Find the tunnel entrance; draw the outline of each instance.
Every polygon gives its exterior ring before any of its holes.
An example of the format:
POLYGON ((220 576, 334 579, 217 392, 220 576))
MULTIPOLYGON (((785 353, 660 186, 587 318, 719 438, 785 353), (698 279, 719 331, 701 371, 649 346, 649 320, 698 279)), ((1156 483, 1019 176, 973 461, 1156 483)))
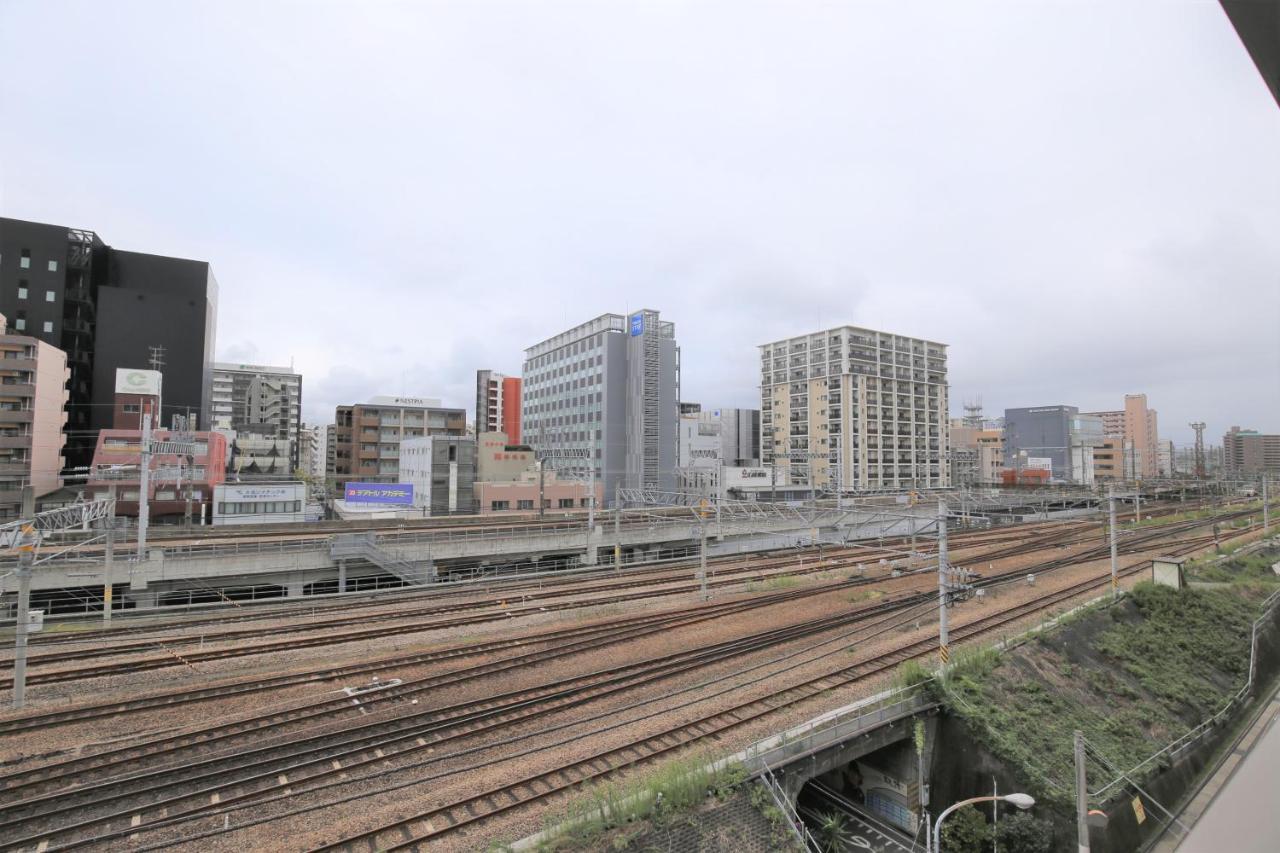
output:
POLYGON ((924 849, 925 839, 920 819, 919 762, 912 742, 901 740, 822 773, 805 783, 797 797, 797 811, 811 834, 824 848, 881 853, 910 853, 924 849), (843 839, 843 848, 835 839, 843 839))

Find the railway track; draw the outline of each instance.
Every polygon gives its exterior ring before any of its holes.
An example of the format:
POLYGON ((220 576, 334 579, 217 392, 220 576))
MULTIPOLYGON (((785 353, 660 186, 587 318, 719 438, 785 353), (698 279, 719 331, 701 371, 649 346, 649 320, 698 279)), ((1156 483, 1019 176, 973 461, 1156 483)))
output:
MULTIPOLYGON (((300 751, 291 753, 289 757, 304 762, 283 768, 277 763, 258 768, 253 779, 242 779, 240 783, 258 786, 248 791, 228 785, 224 777, 216 774, 228 772, 217 768, 217 762, 233 761, 242 766, 248 756, 241 752, 209 759, 215 766, 206 768, 213 776, 198 776, 194 781, 186 770, 194 766, 188 761, 154 771, 162 780, 165 774, 182 774, 188 787, 196 781, 207 781, 211 786, 194 791, 186 790, 176 793, 171 790, 159 803, 152 803, 146 812, 128 797, 139 797, 139 792, 130 788, 141 777, 135 773, 107 777, 96 795, 99 799, 86 804, 84 797, 90 796, 79 777, 63 775, 60 782, 55 776, 52 784, 65 786, 69 779, 76 779, 78 787, 71 791, 81 799, 65 800, 66 794, 51 792, 32 798, 34 777, 28 777, 25 785, 12 776, 6 778, 6 794, 28 795, 13 806, 6 806, 0 813, 12 818, 13 823, 0 823, 0 831, 7 837, 18 838, 12 834, 43 820, 48 821, 58 816, 72 813, 83 815, 86 808, 103 807, 111 803, 126 802, 130 804, 122 811, 113 812, 109 815, 81 819, 81 823, 66 829, 67 833, 94 829, 94 838, 103 839, 110 836, 103 836, 98 832, 105 826, 108 831, 113 821, 123 821, 127 814, 129 821, 128 828, 114 831, 128 834, 149 829, 151 824, 141 821, 144 814, 157 814, 164 826, 170 821, 185 819, 175 816, 174 810, 184 807, 190 810, 181 814, 194 816, 216 808, 266 795, 278 794, 281 787, 287 785, 291 790, 303 784, 303 779, 312 780, 328 776, 342 768, 346 772, 383 761, 391 744, 380 742, 380 746, 367 742, 358 742, 339 758, 323 753, 323 743, 329 743, 323 739, 319 742, 312 740, 292 744, 300 751), (312 775, 298 779, 297 773, 306 772, 307 768, 321 769, 312 775), (329 770, 323 770, 324 761, 339 762, 329 770), (353 758, 351 749, 359 753, 353 758), (114 792, 105 795, 103 790, 114 792)), ((792 639, 810 634, 815 630, 825 630, 840 626, 833 621, 822 625, 798 625, 728 642, 715 647, 685 652, 645 664, 634 664, 608 672, 608 677, 622 680, 611 683, 616 690, 635 689, 636 683, 627 679, 656 679, 670 678, 682 665, 687 667, 708 665, 718 655, 731 656, 745 653, 745 649, 750 643, 763 644, 780 642, 785 635, 792 639), (786 631, 794 632, 787 636, 786 631)), ((524 802, 519 796, 506 795, 498 798, 503 802, 511 801, 509 805, 491 809, 492 804, 479 801, 490 796, 499 797, 498 792, 490 792, 481 796, 480 800, 473 798, 457 806, 470 816, 470 820, 455 820, 454 805, 426 816, 426 824, 433 827, 431 835, 455 829, 482 817, 491 815, 524 802)), ((453 710, 463 714, 467 725, 476 725, 476 719, 464 715, 478 713, 505 713, 514 707, 527 709, 522 713, 529 713, 528 703, 538 702, 543 704, 534 706, 534 717, 555 711, 557 706, 546 704, 553 685, 542 685, 543 694, 538 697, 518 693, 486 698, 479 709, 465 706, 453 710), (514 704, 503 705, 503 700, 514 704)), ((1105 576, 1100 579, 1094 579, 1042 596, 1029 603, 1005 612, 1003 624, 1021 617, 1021 611, 1029 612, 1049 605, 1045 603, 1072 597, 1079 594, 1079 590, 1104 584, 1108 581, 1105 576)), ((859 611, 856 618, 851 615, 831 618, 859 621, 876 614, 901 613, 913 605, 931 607, 932 595, 923 591, 917 595, 881 604, 859 611)), ((908 650, 917 648, 916 654, 907 654, 901 649, 889 658, 881 658, 876 665, 881 669, 894 666, 901 660, 927 652, 930 646, 926 644, 904 647, 908 650)), ((683 745, 684 741, 676 735, 669 733, 652 739, 659 747, 668 746, 650 754, 655 755, 683 745)), ((611 762, 596 755, 591 766, 602 774, 612 772, 618 768, 611 762)), ((706 737, 709 731, 717 731, 715 719, 705 724, 701 722, 689 729, 700 737, 706 737)), ((775 694, 764 703, 768 708, 788 707, 806 697, 789 699, 788 704, 780 706, 776 703, 790 694, 775 694)), ((1011 573, 1016 577, 994 577, 981 580, 979 585, 990 586, 1019 579, 1024 572, 1011 573)), ((581 776, 576 772, 557 771, 561 780, 569 780, 565 786, 574 784, 589 776, 581 776)), ((573 702, 588 700, 593 697, 561 693, 555 695, 560 701, 573 702)), ((1171 531, 1167 529, 1159 529, 1142 537, 1145 541, 1166 538, 1171 531)), ((50 830, 29 836, 27 840, 57 841, 50 830)), ((422 729, 411 729, 408 733, 400 732, 398 736, 402 745, 408 737, 423 738, 422 729)), ((646 748, 636 747, 629 753, 624 750, 618 753, 624 757, 630 754, 633 763, 646 752, 646 748)), ((379 849, 393 840, 377 832, 371 843, 379 849)), ((541 791, 546 785, 526 780, 528 787, 521 789, 524 793, 541 791)), ((726 712, 730 719, 737 719, 729 725, 738 725, 745 720, 754 718, 750 714, 734 716, 732 712, 726 712)), ((433 747, 443 741, 431 741, 426 743, 418 742, 416 748, 410 745, 409 752, 433 747)), ((1183 549, 1193 549, 1201 546, 1203 536, 1178 546, 1183 549)), ((415 844, 425 839, 414 835, 418 830, 414 829, 402 843, 415 844)), ((1036 572, 1050 571, 1060 560, 1033 567, 1036 572)), ((967 626, 958 629, 954 636, 962 640, 971 629, 967 626)), ((1125 575, 1144 570, 1146 563, 1125 569, 1125 575)), ((86 769, 70 764, 62 769, 67 773, 75 773, 86 769)), ((849 677, 855 670, 847 669, 837 673, 837 677, 849 677)), ((495 725, 505 725, 511 722, 499 716, 495 725)), ((558 789, 552 786, 538 796, 546 796, 558 789)), ((414 820, 405 822, 405 826, 415 827, 414 820)), ((473 728, 459 736, 468 735, 478 730, 473 728)), ((602 684, 596 683, 590 689, 601 689, 602 684)), ((1080 557, 1066 558, 1071 562, 1079 561, 1080 557)), ((990 620, 995 617, 986 617, 975 624, 990 620)), ((568 689, 562 684, 556 686, 562 691, 568 689)), ((803 691, 803 685, 789 689, 803 691)), ((49 784, 51 778, 47 776, 42 782, 49 784)), ((750 708, 752 702, 737 708, 750 708)), ((817 688, 817 693, 832 687, 817 688)), ((376 725, 385 726, 387 722, 379 721, 376 725)), ((867 674, 880 670, 873 667, 867 674)), ((864 662, 864 666, 872 666, 871 662, 864 662)), ((270 749, 278 749, 274 744, 270 749)))

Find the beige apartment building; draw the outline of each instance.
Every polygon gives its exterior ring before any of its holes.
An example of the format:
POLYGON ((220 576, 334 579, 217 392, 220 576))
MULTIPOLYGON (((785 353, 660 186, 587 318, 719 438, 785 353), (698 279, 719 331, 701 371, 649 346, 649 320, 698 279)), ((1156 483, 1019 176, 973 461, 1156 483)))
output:
POLYGON ((777 483, 821 488, 863 489, 949 486, 946 344, 862 328, 847 326, 761 345, 761 452, 764 464, 778 466, 777 483))
POLYGON ((366 403, 338 406, 335 416, 333 472, 338 490, 346 481, 397 483, 399 476, 400 445, 402 440, 430 435, 464 436, 466 432, 465 410, 441 407, 439 400, 427 398, 376 396, 366 403))
POLYGON ((70 376, 65 352, 33 337, 7 334, 7 320, 0 314, 0 519, 21 518, 24 487, 31 486, 34 498, 61 488, 64 463, 67 386, 70 376))
POLYGON ((1146 394, 1125 394, 1124 409, 1089 413, 1102 418, 1104 436, 1122 439, 1124 455, 1121 480, 1151 479, 1160 476, 1160 451, 1158 433, 1157 412, 1147 407, 1146 394))

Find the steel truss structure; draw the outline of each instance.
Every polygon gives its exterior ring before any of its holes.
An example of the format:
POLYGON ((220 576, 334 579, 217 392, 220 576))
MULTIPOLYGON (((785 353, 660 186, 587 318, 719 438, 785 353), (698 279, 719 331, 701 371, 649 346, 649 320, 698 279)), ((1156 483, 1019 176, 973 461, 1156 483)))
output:
POLYGON ((80 530, 87 529, 95 522, 114 517, 115 501, 107 498, 49 510, 37 514, 31 518, 9 523, 0 527, 0 546, 11 548, 16 546, 23 527, 31 525, 37 533, 52 533, 70 530, 80 530))

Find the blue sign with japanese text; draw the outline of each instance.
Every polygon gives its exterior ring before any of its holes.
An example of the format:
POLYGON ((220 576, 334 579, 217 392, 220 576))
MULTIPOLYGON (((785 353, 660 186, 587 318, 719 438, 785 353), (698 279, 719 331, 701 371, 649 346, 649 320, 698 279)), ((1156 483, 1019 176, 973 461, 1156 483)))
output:
POLYGON ((409 505, 413 504, 413 485, 404 483, 394 484, 364 483, 352 482, 345 485, 345 499, 347 503, 409 505))
POLYGON ((630 336, 639 336, 643 334, 643 314, 637 314, 630 317, 630 336))

